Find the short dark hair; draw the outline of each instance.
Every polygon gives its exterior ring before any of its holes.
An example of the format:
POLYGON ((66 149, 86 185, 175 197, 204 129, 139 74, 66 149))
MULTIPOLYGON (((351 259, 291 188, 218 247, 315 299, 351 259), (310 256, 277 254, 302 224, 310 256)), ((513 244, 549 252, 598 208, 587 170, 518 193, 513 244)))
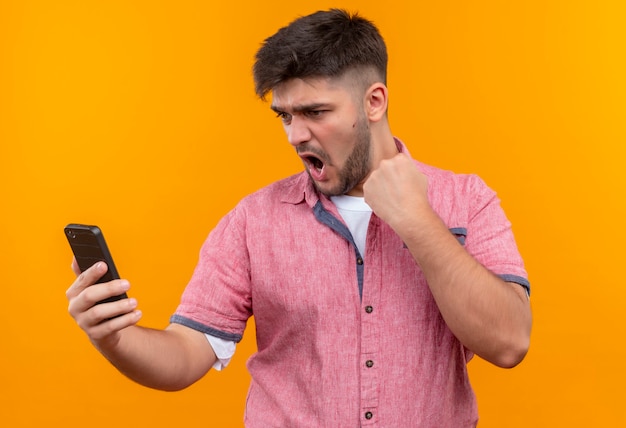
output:
POLYGON ((376 26, 370 21, 361 17, 357 13, 351 14, 343 9, 331 9, 327 11, 321 11, 299 18, 279 30, 272 36, 266 39, 257 53, 253 70, 256 94, 262 99, 280 83, 293 78, 322 77, 339 77, 347 71, 360 68, 375 70, 377 78, 386 84, 387 62, 387 52, 385 43, 376 26))

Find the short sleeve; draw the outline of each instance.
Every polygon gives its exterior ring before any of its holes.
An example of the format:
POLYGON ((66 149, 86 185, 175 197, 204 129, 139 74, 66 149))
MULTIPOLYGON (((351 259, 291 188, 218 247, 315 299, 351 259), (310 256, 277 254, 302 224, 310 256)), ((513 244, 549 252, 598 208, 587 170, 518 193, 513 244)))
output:
POLYGON ((473 174, 467 181, 470 207, 465 247, 481 264, 506 281, 521 284, 530 294, 530 285, 523 261, 517 246, 512 229, 511 223, 506 216, 502 208, 496 193, 485 184, 483 180, 473 174))
POLYGON ((170 322, 182 324, 199 331, 229 341, 239 342, 242 338, 247 321, 251 314, 250 269, 250 265, 245 236, 245 210, 237 207, 223 218, 209 235, 201 249, 198 263, 191 279, 184 291, 179 305, 170 322))

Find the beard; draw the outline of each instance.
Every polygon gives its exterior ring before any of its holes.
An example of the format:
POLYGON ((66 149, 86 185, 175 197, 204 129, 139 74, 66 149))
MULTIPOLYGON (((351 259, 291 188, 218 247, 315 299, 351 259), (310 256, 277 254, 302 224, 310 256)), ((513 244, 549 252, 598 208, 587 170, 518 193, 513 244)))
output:
MULTIPOLYGON (((366 178, 370 171, 370 158, 371 134, 368 121, 362 113, 358 119, 355 128, 355 145, 352 151, 346 160, 344 166, 338 171, 337 178, 338 182, 334 187, 328 188, 322 188, 316 181, 311 178, 314 185, 319 192, 327 196, 340 196, 346 194, 366 178)), ((323 158, 328 159, 324 154, 323 158)))

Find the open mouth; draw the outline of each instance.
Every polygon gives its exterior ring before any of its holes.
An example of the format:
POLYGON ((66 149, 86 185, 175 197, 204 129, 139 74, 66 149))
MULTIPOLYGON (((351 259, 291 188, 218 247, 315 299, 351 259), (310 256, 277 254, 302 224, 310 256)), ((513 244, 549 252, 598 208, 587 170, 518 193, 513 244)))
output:
POLYGON ((305 161, 319 172, 323 171, 324 164, 322 160, 315 156, 311 155, 304 157, 305 161))
POLYGON ((325 163, 322 158, 317 156, 313 154, 308 153, 306 154, 301 154, 301 158, 303 161, 311 177, 316 181, 322 181, 326 179, 325 163))

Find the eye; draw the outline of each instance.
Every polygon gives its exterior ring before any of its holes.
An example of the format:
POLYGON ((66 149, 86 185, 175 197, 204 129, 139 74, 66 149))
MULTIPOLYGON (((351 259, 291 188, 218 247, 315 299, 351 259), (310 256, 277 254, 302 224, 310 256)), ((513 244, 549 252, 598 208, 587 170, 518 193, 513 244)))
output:
POLYGON ((289 123, 291 120, 291 115, 287 113, 283 112, 277 112, 277 113, 276 117, 280 119, 284 123, 289 123))
POLYGON ((327 111, 325 110, 311 110, 306 112, 306 115, 312 118, 317 118, 321 116, 323 116, 321 115, 327 111))

